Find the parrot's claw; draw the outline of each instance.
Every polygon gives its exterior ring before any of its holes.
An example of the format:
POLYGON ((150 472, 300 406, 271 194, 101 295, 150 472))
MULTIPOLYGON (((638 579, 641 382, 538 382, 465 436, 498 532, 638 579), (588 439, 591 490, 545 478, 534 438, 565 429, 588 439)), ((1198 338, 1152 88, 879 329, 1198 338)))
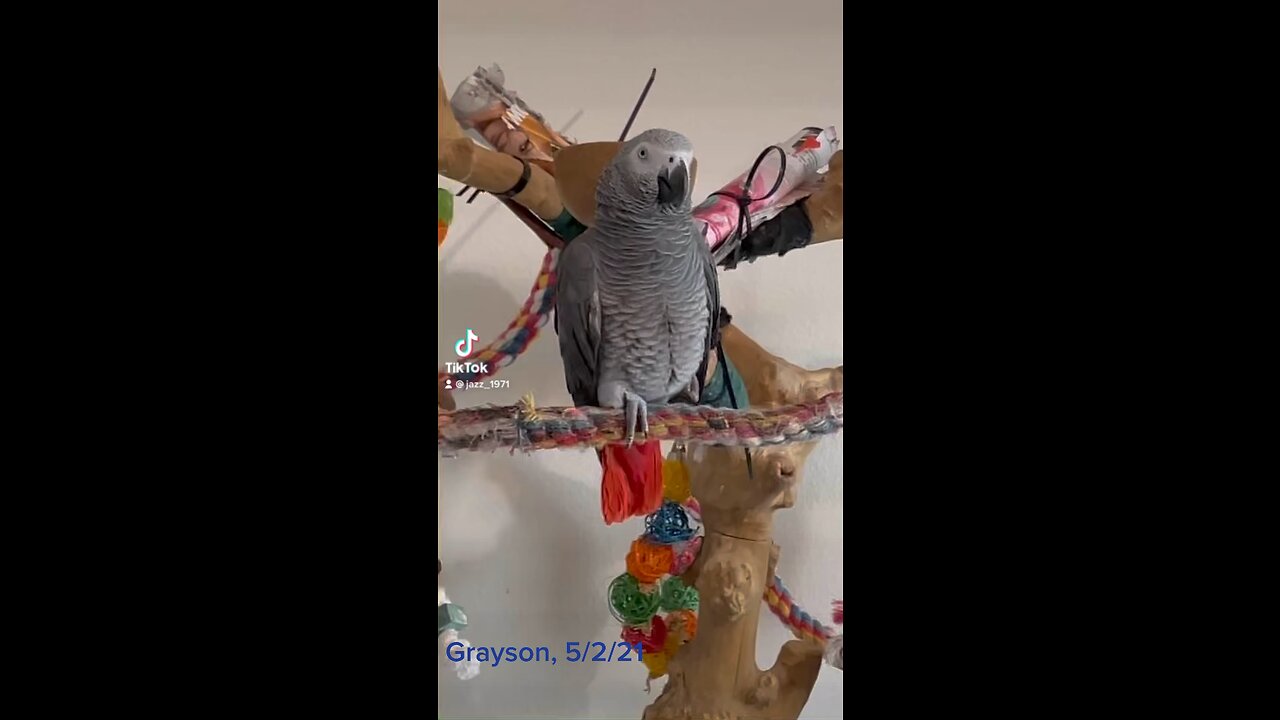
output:
POLYGON ((647 420, 647 402, 637 394, 629 392, 624 392, 623 399, 626 422, 626 432, 627 446, 631 447, 634 443, 636 431, 638 424, 646 440, 648 439, 649 430, 647 420))

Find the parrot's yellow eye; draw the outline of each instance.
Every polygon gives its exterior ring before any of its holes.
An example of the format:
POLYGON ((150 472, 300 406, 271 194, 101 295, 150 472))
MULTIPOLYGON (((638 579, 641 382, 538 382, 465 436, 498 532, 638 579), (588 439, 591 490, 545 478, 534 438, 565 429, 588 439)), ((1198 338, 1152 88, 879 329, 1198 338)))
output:
POLYGON ((639 158, 644 159, 647 157, 647 151, 643 148, 641 148, 638 152, 638 154, 639 158))

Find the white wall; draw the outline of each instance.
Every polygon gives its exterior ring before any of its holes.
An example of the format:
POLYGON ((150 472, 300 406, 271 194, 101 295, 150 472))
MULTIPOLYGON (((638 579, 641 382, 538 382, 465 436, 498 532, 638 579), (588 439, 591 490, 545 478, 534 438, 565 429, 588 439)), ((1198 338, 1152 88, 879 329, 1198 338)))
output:
MULTIPOLYGON (((658 67, 658 78, 632 130, 666 126, 692 138, 699 163, 698 200, 746 169, 764 145, 783 141, 804 126, 835 125, 844 144, 842 6, 837 0, 698 2, 691 0, 495 0, 468 2, 439 2, 439 61, 449 93, 475 66, 499 62, 510 86, 559 128, 581 109, 583 115, 566 133, 580 141, 615 140, 652 67, 658 67)), ((467 609, 472 624, 462 635, 477 645, 549 645, 563 653, 565 641, 613 641, 621 630, 606 608, 606 585, 621 571, 630 541, 644 529, 640 519, 606 528, 599 514, 599 466, 591 452, 559 451, 516 456, 472 454, 439 462, 442 577, 450 598, 467 609)), ((721 272, 721 297, 738 325, 767 348, 810 368, 843 364, 843 242, 836 241, 721 272)), ((453 357, 451 343, 471 326, 486 344, 505 328, 526 296, 544 252, 542 244, 490 196, 481 196, 470 206, 458 202, 451 231, 439 253, 438 363, 453 357)), ((483 668, 478 678, 460 682, 442 656, 438 661, 440 718, 638 718, 665 681, 644 693, 645 671, 638 663, 517 665, 483 668)), ((783 549, 778 573, 810 612, 829 619, 830 600, 843 597, 843 435, 824 439, 809 460, 795 508, 777 512, 775 538, 783 549)), ((526 354, 497 377, 510 381, 510 388, 458 395, 459 404, 511 403, 531 391, 540 404, 568 404, 554 332, 549 325, 526 354)), ((843 717, 844 673, 824 666, 803 718, 843 717)), ((788 634, 768 610, 762 612, 757 662, 768 668, 788 634)), ((459 189, 457 184, 440 177, 440 187, 459 189)))

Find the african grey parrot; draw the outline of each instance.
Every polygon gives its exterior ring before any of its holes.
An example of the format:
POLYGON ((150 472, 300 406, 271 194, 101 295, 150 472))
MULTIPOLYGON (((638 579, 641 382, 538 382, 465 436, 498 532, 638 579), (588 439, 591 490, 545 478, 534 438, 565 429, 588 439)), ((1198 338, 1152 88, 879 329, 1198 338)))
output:
POLYGON ((653 128, 626 142, 601 176, 596 191, 596 224, 566 245, 557 269, 556 325, 568 389, 576 405, 621 408, 625 411, 628 446, 610 445, 600 454, 604 470, 602 503, 607 524, 657 510, 662 501, 661 452, 657 440, 632 445, 637 427, 647 435, 647 403, 667 403, 678 396, 692 404, 699 400, 710 351, 714 346, 719 313, 718 280, 710 252, 690 213, 692 145, 684 135, 653 128))

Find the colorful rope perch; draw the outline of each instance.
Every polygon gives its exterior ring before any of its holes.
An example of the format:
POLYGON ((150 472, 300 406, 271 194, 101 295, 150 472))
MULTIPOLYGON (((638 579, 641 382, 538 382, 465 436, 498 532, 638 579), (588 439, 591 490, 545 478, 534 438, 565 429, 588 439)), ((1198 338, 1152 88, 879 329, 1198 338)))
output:
POLYGON ((800 608, 780 578, 775 575, 766 589, 764 597, 765 603, 776 616, 796 634, 815 639, 825 645, 835 634, 833 629, 824 625, 819 621, 800 608))
MULTIPOLYGON (((483 451, 504 448, 534 450, 576 447, 598 447, 625 442, 624 414, 621 410, 597 408, 553 408, 535 409, 528 402, 515 406, 488 406, 438 413, 438 451, 483 451)), ((814 402, 775 408, 751 408, 743 410, 678 404, 649 407, 649 439, 678 441, 710 445, 754 447, 802 442, 839 431, 843 426, 843 392, 835 392, 814 402)))

